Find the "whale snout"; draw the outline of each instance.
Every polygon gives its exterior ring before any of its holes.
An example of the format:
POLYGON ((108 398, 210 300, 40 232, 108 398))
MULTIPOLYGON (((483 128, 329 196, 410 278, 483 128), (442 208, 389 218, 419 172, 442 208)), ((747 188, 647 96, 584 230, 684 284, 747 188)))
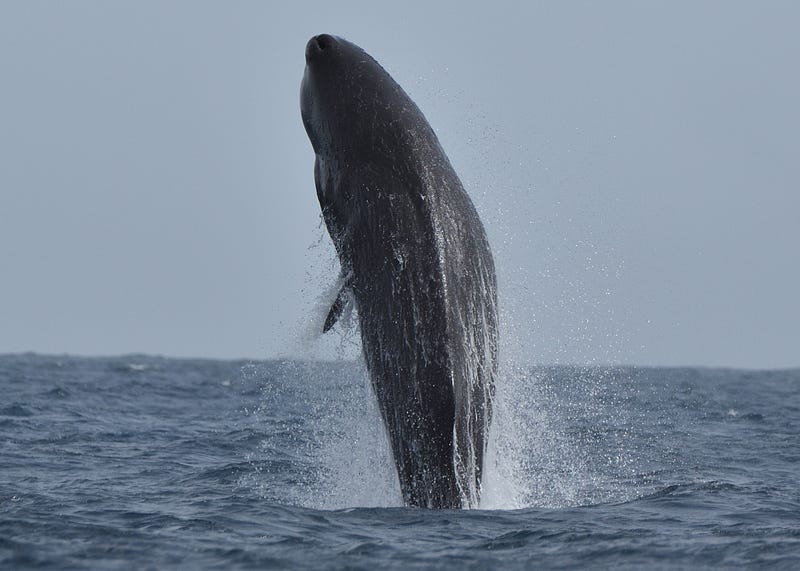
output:
POLYGON ((311 38, 307 43, 305 53, 306 62, 310 62, 314 59, 318 57, 323 53, 330 50, 336 44, 336 38, 327 34, 321 34, 311 38))

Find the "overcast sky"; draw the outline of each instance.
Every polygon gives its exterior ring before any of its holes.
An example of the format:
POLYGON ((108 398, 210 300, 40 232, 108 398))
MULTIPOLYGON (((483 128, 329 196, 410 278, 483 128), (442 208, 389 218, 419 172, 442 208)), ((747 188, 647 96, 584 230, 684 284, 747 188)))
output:
POLYGON ((506 357, 533 362, 800 367, 800 110, 800 4, 793 2, 552 2, 548 3, 458 2, 264 2, 48 2, 3 0, 0 13, 0 353, 26 351, 96 355, 141 352, 180 356, 264 358, 307 353, 302 330, 316 327, 313 305, 335 278, 336 265, 319 217, 312 176, 313 154, 300 121, 298 98, 306 40, 323 31, 351 39, 377 58, 426 113, 485 221, 498 265, 506 357))

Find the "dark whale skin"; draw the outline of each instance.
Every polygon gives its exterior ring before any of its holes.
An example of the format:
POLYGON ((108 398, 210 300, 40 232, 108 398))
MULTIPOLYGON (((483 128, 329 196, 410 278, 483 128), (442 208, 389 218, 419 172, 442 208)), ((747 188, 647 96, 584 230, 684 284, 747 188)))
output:
POLYGON ((301 89, 301 116, 316 156, 314 176, 322 214, 340 261, 344 286, 325 324, 326 331, 335 322, 350 291, 357 310, 365 361, 390 442, 405 505, 432 508, 476 507, 479 500, 497 367, 497 291, 494 264, 486 233, 477 213, 426 118, 405 92, 371 56, 347 40, 325 34, 313 37, 306 46, 306 66, 301 89))

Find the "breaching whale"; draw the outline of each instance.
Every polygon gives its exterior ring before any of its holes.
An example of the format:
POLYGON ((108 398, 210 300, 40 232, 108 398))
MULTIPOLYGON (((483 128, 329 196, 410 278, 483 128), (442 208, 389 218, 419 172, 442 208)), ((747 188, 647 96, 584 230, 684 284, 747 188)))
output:
POLYGON ((313 37, 305 48, 306 65, 300 93, 302 120, 315 154, 314 178, 322 215, 340 260, 342 286, 325 322, 324 331, 330 330, 348 303, 354 303, 358 315, 364 358, 390 443, 404 502, 408 506, 449 509, 478 506, 497 367, 497 296, 494 263, 484 228, 472 203, 423 113, 384 69, 361 48, 341 38, 324 34, 313 37))

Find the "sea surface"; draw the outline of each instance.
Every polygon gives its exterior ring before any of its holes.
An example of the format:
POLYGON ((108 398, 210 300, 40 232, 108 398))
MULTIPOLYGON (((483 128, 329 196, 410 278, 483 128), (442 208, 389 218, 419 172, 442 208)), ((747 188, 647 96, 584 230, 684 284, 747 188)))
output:
POLYGON ((538 367, 510 369, 501 375, 481 510, 437 511, 403 508, 386 441, 363 367, 352 362, 240 361, 185 360, 136 355, 106 359, 22 354, 0 356, 0 569, 8 569, 630 569, 800 569, 800 370, 762 371, 685 368, 538 367))

